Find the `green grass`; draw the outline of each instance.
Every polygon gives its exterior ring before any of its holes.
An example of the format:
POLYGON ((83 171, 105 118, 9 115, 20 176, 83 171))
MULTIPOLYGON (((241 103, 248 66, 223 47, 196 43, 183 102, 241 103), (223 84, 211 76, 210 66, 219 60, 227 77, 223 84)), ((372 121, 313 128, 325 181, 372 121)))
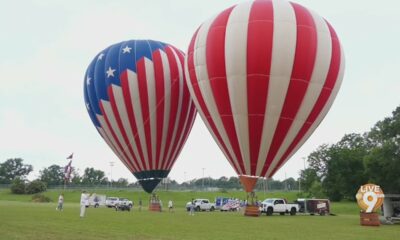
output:
MULTIPOLYGON (((324 239, 353 239, 397 239, 400 230, 400 226, 363 227, 359 225, 358 207, 352 202, 332 203, 333 212, 337 213, 337 216, 309 216, 305 215, 287 216, 275 215, 271 217, 262 216, 258 218, 244 217, 242 213, 202 212, 189 216, 183 207, 186 202, 192 198, 203 197, 212 199, 216 196, 230 196, 243 198, 244 194, 240 192, 226 193, 176 192, 160 192, 159 194, 165 205, 169 198, 175 201, 177 208, 174 213, 164 212, 160 213, 150 212, 145 209, 141 212, 137 211, 136 206, 132 212, 117 212, 112 209, 102 208, 97 209, 91 208, 87 209, 87 217, 79 219, 79 192, 65 191, 66 204, 63 212, 56 211, 56 202, 50 203, 31 203, 29 195, 18 196, 10 194, 8 191, 0 190, 0 239, 10 240, 19 239, 55 239, 59 240, 96 239, 136 239, 140 240, 161 239, 171 240, 176 239, 211 239, 215 240, 222 239, 234 240, 239 239, 297 239, 301 240, 324 239)), ((106 192, 108 196, 129 197, 137 202, 138 197, 147 198, 147 194, 136 192, 120 191, 106 192)), ((283 196, 291 200, 296 198, 296 193, 268 193, 268 197, 283 196)), ((44 193, 55 201, 59 191, 51 191, 44 193)), ((260 199, 266 197, 259 193, 260 199)))

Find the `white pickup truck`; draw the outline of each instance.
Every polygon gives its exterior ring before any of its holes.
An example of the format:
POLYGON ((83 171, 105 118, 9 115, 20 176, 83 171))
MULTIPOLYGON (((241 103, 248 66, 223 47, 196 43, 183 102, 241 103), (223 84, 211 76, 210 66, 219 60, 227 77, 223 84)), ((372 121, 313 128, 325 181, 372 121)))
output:
MULTIPOLYGON (((195 199, 194 201, 193 199, 194 207, 195 211, 214 211, 215 209, 215 203, 211 203, 208 199, 195 199)), ((189 211, 192 204, 192 202, 188 202, 186 205, 187 210, 189 211)))
POLYGON ((277 198, 268 198, 270 199, 266 199, 261 203, 260 210, 261 213, 264 213, 269 216, 273 214, 274 213, 278 213, 281 215, 288 213, 291 215, 296 215, 296 214, 299 210, 299 205, 297 204, 291 204, 287 203, 285 199, 277 198))

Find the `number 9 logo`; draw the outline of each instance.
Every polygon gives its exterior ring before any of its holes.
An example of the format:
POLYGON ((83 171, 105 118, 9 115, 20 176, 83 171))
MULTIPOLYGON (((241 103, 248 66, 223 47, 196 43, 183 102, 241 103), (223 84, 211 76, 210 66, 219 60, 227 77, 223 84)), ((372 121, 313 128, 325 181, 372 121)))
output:
POLYGON ((371 184, 368 184, 361 186, 357 193, 356 197, 358 204, 362 210, 363 210, 367 213, 375 212, 383 203, 384 194, 380 187, 377 185, 371 184))

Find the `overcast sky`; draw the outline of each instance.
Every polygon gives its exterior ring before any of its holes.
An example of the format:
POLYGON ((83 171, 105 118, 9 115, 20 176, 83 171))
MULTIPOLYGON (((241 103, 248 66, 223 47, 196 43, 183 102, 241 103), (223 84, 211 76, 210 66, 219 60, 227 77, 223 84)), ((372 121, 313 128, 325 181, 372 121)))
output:
MULTIPOLYGON (((34 172, 29 178, 37 177, 40 170, 53 164, 66 165, 69 153, 75 152, 73 165, 82 171, 88 166, 103 170, 109 176, 111 169, 109 162, 115 162, 112 172, 113 179, 124 177, 131 181, 135 179, 109 148, 94 128, 85 108, 83 97, 83 77, 88 64, 99 51, 114 43, 131 39, 154 39, 169 43, 185 51, 195 30, 202 22, 223 10, 242 1, 223 0, 201 0, 195 1, 173 0, 81 1, 56 1, 52 0, 22 1, 0 0, 0 84, 0 163, 9 158, 20 157, 34 166, 34 172)), ((400 78, 398 73, 400 68, 400 2, 396 0, 297 0, 300 4, 317 12, 333 25, 343 45, 346 58, 346 68, 343 83, 335 102, 325 119, 312 136, 273 178, 298 177, 299 170, 303 168, 303 159, 318 146, 324 143, 334 143, 346 133, 361 133, 369 130, 375 122, 389 115, 400 103, 400 78)), ((184 147, 169 176, 179 182, 203 176, 207 177, 234 176, 234 171, 219 149, 199 116, 184 147)))

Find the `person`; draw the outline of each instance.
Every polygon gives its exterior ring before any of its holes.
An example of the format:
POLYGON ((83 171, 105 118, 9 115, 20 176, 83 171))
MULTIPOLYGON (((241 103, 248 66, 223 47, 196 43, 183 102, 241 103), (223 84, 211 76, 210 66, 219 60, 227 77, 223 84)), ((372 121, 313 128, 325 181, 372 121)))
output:
POLYGON ((140 197, 138 204, 138 208, 140 212, 142 208, 142 201, 140 197))
POLYGON ((89 206, 89 199, 90 195, 86 191, 82 191, 80 202, 80 216, 82 219, 85 215, 86 207, 89 206))
POLYGON ((63 210, 64 196, 62 192, 59 196, 58 201, 58 205, 56 209, 56 210, 60 211, 64 211, 63 210))
POLYGON ((172 200, 169 200, 168 205, 169 212, 171 212, 172 211, 173 213, 173 204, 172 200))
POLYGON ((195 204, 194 203, 194 199, 192 199, 190 207, 190 210, 189 215, 193 216, 194 214, 194 210, 195 204))

